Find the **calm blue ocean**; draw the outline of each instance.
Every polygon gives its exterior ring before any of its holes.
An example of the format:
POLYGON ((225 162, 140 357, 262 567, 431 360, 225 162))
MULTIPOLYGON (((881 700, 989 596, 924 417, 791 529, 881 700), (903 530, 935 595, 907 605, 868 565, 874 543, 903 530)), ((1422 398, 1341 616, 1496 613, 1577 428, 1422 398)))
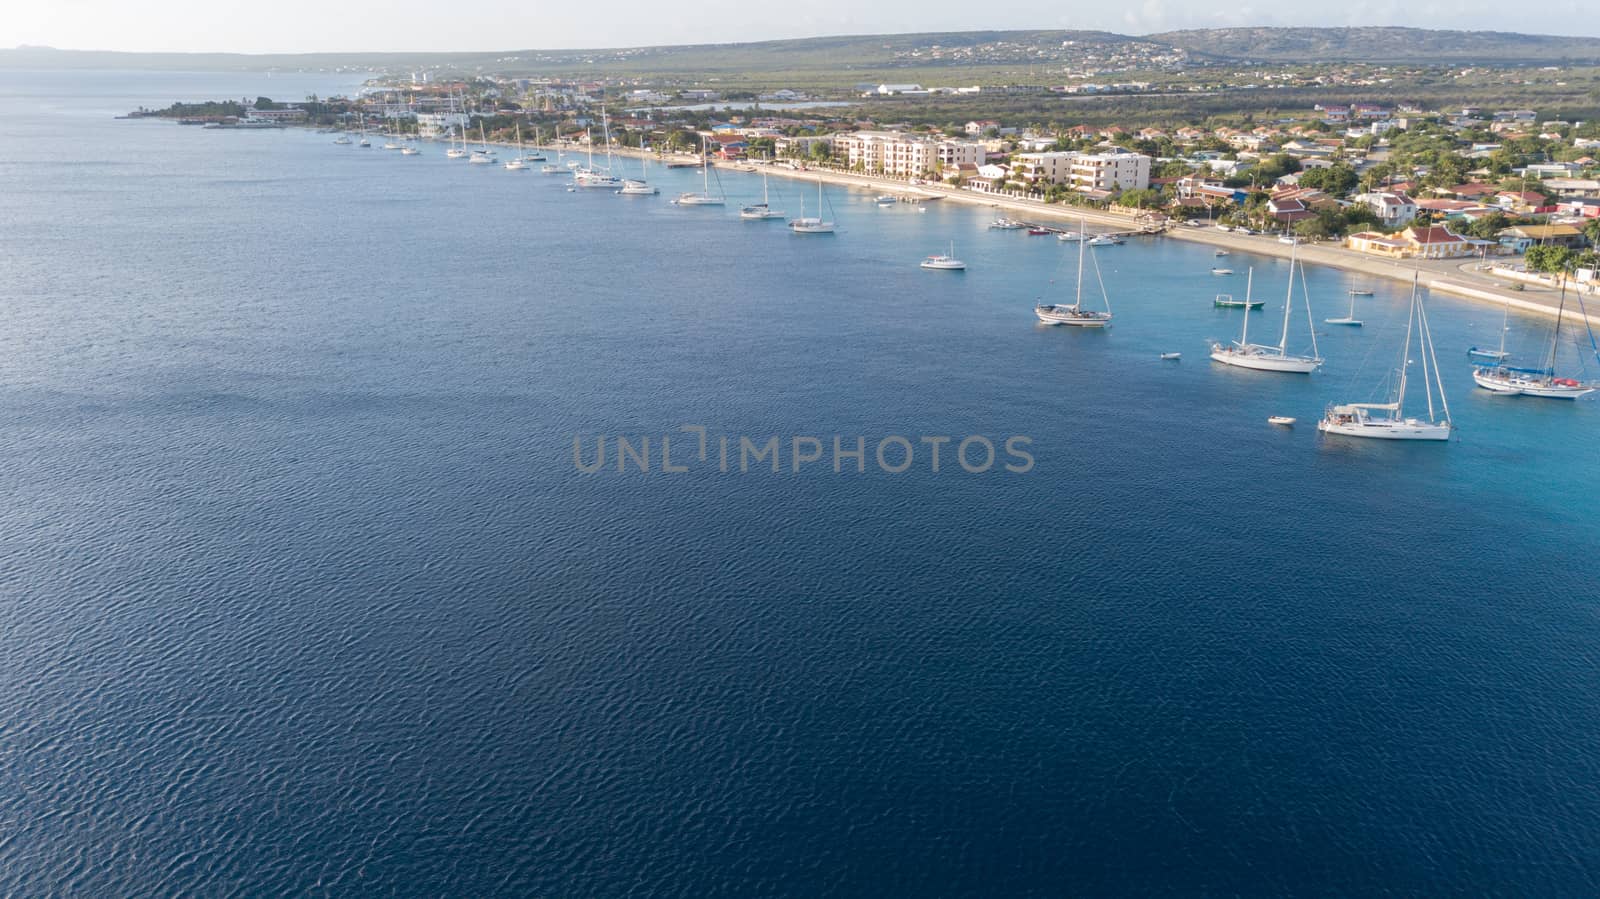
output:
MULTIPOLYGON (((1075 251, 1053 240, 985 230, 985 209, 874 207, 869 194, 829 190, 842 233, 817 239, 666 201, 699 177, 656 171, 661 198, 568 192, 559 178, 350 147, 309 131, 227 132, 110 118, 139 104, 263 94, 286 100, 352 86, 326 76, 0 72, 0 819, 0 895, 523 895, 527 896, 1596 894, 1600 889, 1599 458, 1600 404, 1497 399, 1472 389, 1465 347, 1497 341, 1502 311, 1436 295, 1428 303, 1460 436, 1448 445, 1374 445, 1320 438, 1310 425, 1327 402, 1379 399, 1398 356, 1407 292, 1326 269, 1308 272, 1319 327, 1358 285, 1365 328, 1318 332, 1327 367, 1309 378, 1224 370, 1205 361, 1205 339, 1235 337, 1241 315, 1210 306, 1254 265, 1259 336, 1275 338, 1287 263, 1234 254, 1235 279, 1212 278, 1208 247, 1139 240, 1098 254, 1117 321, 1103 334, 1038 327, 1031 303, 1070 292, 1075 251), (732 437, 866 436, 868 472, 835 474, 827 457, 797 472, 578 473, 573 437, 674 435, 687 424, 732 437), (1030 472, 876 471, 871 445, 888 435, 1031 437, 1030 472), (972 270, 948 275, 915 266, 951 243, 972 270), (1264 424, 1276 412, 1302 419, 1292 431, 1264 424)), ((1512 317, 1512 349, 1536 354, 1548 322, 1512 317)), ((759 179, 722 175, 734 202, 758 196, 759 179)), ((775 203, 797 213, 802 185, 774 180, 775 203)))

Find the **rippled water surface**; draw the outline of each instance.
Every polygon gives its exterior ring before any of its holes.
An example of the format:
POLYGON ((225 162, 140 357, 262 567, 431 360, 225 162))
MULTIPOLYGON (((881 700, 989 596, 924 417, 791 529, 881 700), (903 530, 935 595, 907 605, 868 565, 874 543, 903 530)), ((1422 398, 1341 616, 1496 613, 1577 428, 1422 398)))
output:
MULTIPOLYGON (((1319 439, 1309 424, 1327 402, 1378 399, 1399 355, 1405 291, 1323 269, 1308 273, 1319 325, 1358 284, 1364 329, 1318 331, 1328 366, 1308 379, 1218 369, 1205 361, 1205 339, 1234 336, 1240 317, 1209 302, 1243 280, 1212 278, 1208 248, 1137 240, 1098 256, 1118 320, 1105 334, 1036 327, 1031 302, 1071 292, 1074 251, 1055 241, 987 230, 977 207, 875 208, 868 194, 830 192, 842 233, 818 240, 665 201, 697 177, 656 171, 657 199, 570 192, 554 177, 341 146, 308 131, 220 132, 110 116, 183 97, 325 94, 348 85, 316 77, 2 73, 0 93, 0 697, 0 893, 24 895, 994 895, 1471 893, 1585 895, 1600 891, 1600 712, 1595 581, 1598 405, 1497 399, 1472 390, 1464 348, 1498 340, 1501 310, 1429 298, 1459 437, 1449 445, 1392 446, 1319 439), (1031 437, 1033 471, 876 470, 871 444, 884 435, 1031 437), (830 466, 718 472, 714 439, 868 438, 867 473, 830 466), (675 474, 574 470, 573 437, 673 435, 674 462, 695 445, 684 424, 709 428, 712 460, 675 474), (967 274, 921 272, 915 262, 953 242, 967 274), (1293 431, 1266 427, 1275 412, 1302 419, 1293 431)), ((1275 340, 1286 263, 1233 255, 1269 303, 1251 325, 1275 340)), ((1546 323, 1512 318, 1512 347, 1536 353, 1546 323)), ((759 194, 759 180, 723 174, 734 202, 759 194)), ((798 213, 801 185, 773 181, 783 206, 798 213)))

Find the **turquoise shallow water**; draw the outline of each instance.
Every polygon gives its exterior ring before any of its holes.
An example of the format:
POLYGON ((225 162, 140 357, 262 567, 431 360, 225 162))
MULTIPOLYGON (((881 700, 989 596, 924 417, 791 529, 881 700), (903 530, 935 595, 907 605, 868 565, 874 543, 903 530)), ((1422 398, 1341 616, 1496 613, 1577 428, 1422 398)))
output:
MULTIPOLYGON (((1483 892, 1584 895, 1600 886, 1594 567, 1597 405, 1495 399, 1472 389, 1464 348, 1497 340, 1501 310, 1428 298, 1460 438, 1441 447, 1320 440, 1308 424, 1328 401, 1377 398, 1397 355, 1407 296, 1398 286, 1312 268, 1316 320, 1342 313, 1347 285, 1370 287, 1362 329, 1319 332, 1326 368, 1308 379, 1223 370, 1204 361, 1205 339, 1233 337, 1241 313, 1218 310, 1209 248, 1140 240, 1098 255, 1117 320, 1105 334, 1039 327, 1030 304, 1069 290, 1074 251, 1050 239, 986 231, 984 209, 875 207, 869 194, 829 191, 842 233, 817 240, 665 200, 699 179, 661 171, 662 198, 569 193, 556 178, 335 145, 309 132, 217 132, 108 118, 141 103, 272 92, 253 76, 2 74, 0 149, 0 643, 0 892, 88 894, 718 895, 1483 892), (1028 474, 910 471, 835 474, 826 461, 798 472, 577 473, 573 436, 678 434, 684 424, 736 436, 1027 435, 1037 464, 1028 474), (967 274, 924 272, 915 263, 954 240, 967 274), (1292 432, 1265 426, 1274 412, 1302 418, 1292 432)), ((1286 264, 1234 254, 1230 267, 1255 266, 1261 336, 1276 335, 1286 264)), ((1513 316, 1512 348, 1531 354, 1547 325, 1513 316)), ((754 198, 760 181, 724 174, 732 199, 754 198)), ((286 97, 339 84, 279 77, 286 97)), ((773 181, 796 212, 798 185, 773 181)))

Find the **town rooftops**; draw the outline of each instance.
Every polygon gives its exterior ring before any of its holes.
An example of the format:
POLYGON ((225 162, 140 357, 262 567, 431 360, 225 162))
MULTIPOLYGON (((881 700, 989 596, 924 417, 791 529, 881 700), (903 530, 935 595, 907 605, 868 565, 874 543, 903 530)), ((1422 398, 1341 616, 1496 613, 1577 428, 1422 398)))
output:
POLYGON ((1436 226, 1407 228, 1403 233, 1410 241, 1419 244, 1445 244, 1466 242, 1466 238, 1451 232, 1446 226, 1436 226))

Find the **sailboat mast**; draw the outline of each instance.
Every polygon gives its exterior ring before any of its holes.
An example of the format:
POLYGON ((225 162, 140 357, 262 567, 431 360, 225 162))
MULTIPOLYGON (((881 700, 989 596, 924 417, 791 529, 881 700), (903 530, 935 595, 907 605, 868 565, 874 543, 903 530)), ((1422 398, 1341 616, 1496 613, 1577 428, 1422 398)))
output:
POLYGON ((1253 282, 1253 265, 1247 271, 1247 294, 1244 309, 1245 309, 1244 322, 1240 342, 1242 346, 1247 344, 1249 316, 1251 301, 1251 290, 1253 282))
POLYGON ((1081 296, 1084 266, 1084 257, 1087 241, 1085 237, 1086 219, 1080 217, 1080 232, 1078 264, 1075 301, 1072 308, 1076 311, 1081 307, 1081 296))
MULTIPOLYGON (((1398 419, 1402 417, 1402 413, 1408 377, 1410 342, 1413 331, 1413 324, 1416 318, 1417 296, 1416 280, 1415 279, 1408 309, 1408 317, 1406 337, 1402 349, 1402 356, 1399 383, 1395 409, 1392 414, 1392 418, 1398 419)), ((1424 364, 1424 377, 1426 386, 1427 370, 1424 364)))
POLYGON ((1500 345, 1499 349, 1500 353, 1499 360, 1503 363, 1505 351, 1506 337, 1508 330, 1508 324, 1510 299, 1509 295, 1504 306, 1500 345))
POLYGON ((1294 244, 1291 250, 1290 266, 1282 331, 1278 348, 1280 357, 1286 354, 1287 338, 1292 303, 1297 244, 1294 244))
MULTIPOLYGON (((1425 304, 1419 300, 1418 314, 1427 353, 1434 375, 1438 390, 1440 403, 1445 422, 1449 422, 1451 417, 1447 398, 1443 384, 1442 375, 1437 360, 1434 344, 1431 338, 1431 327, 1426 317, 1425 304)), ((1432 407, 1430 403, 1430 420, 1432 415, 1432 407)))
POLYGON ((1562 319, 1564 315, 1565 287, 1565 280, 1563 277, 1557 316, 1546 371, 1547 376, 1554 375, 1562 319))

